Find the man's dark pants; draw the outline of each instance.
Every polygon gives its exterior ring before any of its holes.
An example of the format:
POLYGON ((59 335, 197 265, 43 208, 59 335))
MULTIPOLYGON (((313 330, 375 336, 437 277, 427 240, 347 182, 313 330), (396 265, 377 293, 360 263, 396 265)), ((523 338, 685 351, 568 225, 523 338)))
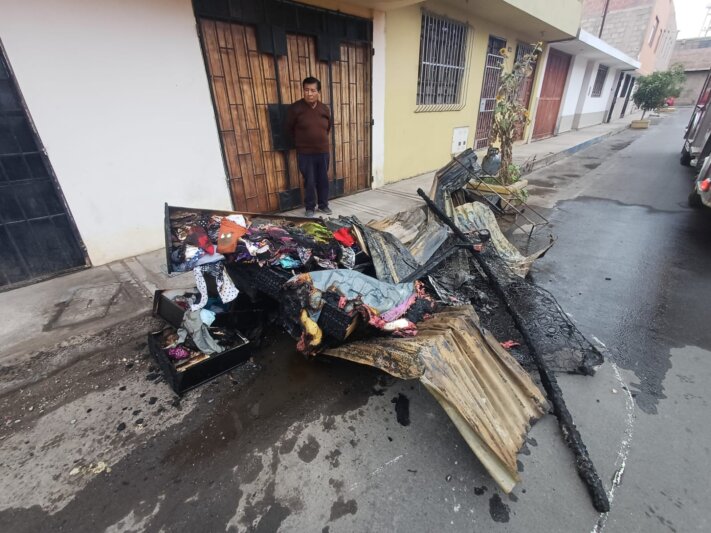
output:
POLYGON ((304 154, 298 153, 297 157, 299 170, 304 178, 304 201, 306 210, 315 210, 318 201, 318 208, 324 208, 328 207, 328 194, 329 190, 328 177, 329 153, 313 154, 304 154))

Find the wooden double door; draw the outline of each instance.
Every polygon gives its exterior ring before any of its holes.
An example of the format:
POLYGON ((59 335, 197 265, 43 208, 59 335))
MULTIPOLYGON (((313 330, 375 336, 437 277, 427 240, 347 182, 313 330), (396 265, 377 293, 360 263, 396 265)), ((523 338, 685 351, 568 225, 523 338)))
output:
POLYGON ((367 43, 341 42, 339 61, 321 61, 317 59, 315 38, 306 35, 286 34, 287 53, 283 55, 259 52, 255 28, 250 25, 200 18, 199 23, 225 162, 228 172, 231 193, 235 209, 253 212, 270 212, 302 206, 303 182, 298 169, 295 151, 276 149, 272 130, 280 126, 269 113, 277 105, 290 104, 302 98, 302 80, 308 76, 316 76, 322 83, 321 99, 331 110, 333 122, 329 176, 332 197, 369 188, 371 181, 371 48, 367 43))

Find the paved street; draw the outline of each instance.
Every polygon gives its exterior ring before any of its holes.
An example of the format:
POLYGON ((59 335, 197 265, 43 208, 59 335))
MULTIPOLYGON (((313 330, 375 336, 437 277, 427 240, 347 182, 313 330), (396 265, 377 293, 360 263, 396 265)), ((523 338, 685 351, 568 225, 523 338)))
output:
MULTIPOLYGON (((584 334, 608 350, 609 359, 594 377, 559 376, 565 397, 612 500, 609 516, 595 512, 551 414, 535 425, 519 458, 522 481, 509 496, 501 492, 479 463, 439 405, 419 383, 398 381, 370 368, 333 360, 306 360, 295 352, 294 341, 278 333, 269 338, 253 361, 178 400, 157 377, 143 335, 160 323, 142 316, 108 333, 97 351, 0 396, 0 531, 161 531, 180 532, 211 531, 390 531, 677 532, 709 531, 709 468, 711 337, 708 316, 711 299, 711 212, 694 211, 685 205, 693 174, 677 162, 689 110, 680 110, 646 131, 625 131, 573 156, 529 175, 532 201, 551 219, 550 229, 540 230, 536 240, 545 240, 548 230, 558 238, 553 248, 533 266, 532 278, 554 294, 584 334), (410 425, 397 422, 394 399, 409 400, 410 425)), ((24 371, 2 367, 4 375, 25 376, 51 366, 63 353, 39 353, 24 371)), ((536 247, 517 234, 517 244, 536 247)))

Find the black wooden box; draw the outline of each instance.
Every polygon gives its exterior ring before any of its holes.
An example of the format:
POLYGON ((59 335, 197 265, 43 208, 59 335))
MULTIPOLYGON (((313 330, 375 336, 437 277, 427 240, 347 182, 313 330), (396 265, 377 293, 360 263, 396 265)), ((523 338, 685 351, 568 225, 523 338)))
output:
POLYGON ((177 369, 161 345, 162 332, 148 334, 148 343, 150 351, 161 369, 166 380, 177 394, 181 395, 193 388, 213 379, 247 361, 251 356, 251 346, 248 340, 242 337, 241 341, 232 347, 220 353, 210 355, 207 359, 194 364, 182 371, 177 369))
MULTIPOLYGON (((149 334, 148 341, 149 349, 162 371, 166 380, 177 394, 179 395, 224 373, 247 361, 252 356, 252 345, 242 333, 238 332, 241 340, 230 348, 218 354, 212 354, 206 359, 194 364, 183 370, 177 369, 161 345, 161 340, 163 331, 149 334)), ((174 328, 179 328, 183 320, 184 310, 170 298, 178 294, 195 291, 187 290, 156 291, 153 306, 153 313, 167 322, 174 328)), ((258 309, 254 313, 238 317, 241 311, 221 313, 215 321, 214 325, 222 327, 227 326, 229 322, 240 323, 245 327, 254 327, 254 323, 247 320, 260 314, 258 309)))

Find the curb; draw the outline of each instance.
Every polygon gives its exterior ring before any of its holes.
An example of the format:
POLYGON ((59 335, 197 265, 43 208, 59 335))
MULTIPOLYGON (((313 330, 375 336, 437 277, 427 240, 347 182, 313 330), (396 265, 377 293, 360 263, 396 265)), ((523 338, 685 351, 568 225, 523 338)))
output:
POLYGON ((629 124, 618 127, 591 139, 589 139, 559 152, 550 154, 534 161, 531 165, 527 166, 523 162, 521 175, 523 176, 531 173, 536 170, 552 164, 573 155, 578 152, 601 142, 609 137, 617 134, 629 128, 629 124))

